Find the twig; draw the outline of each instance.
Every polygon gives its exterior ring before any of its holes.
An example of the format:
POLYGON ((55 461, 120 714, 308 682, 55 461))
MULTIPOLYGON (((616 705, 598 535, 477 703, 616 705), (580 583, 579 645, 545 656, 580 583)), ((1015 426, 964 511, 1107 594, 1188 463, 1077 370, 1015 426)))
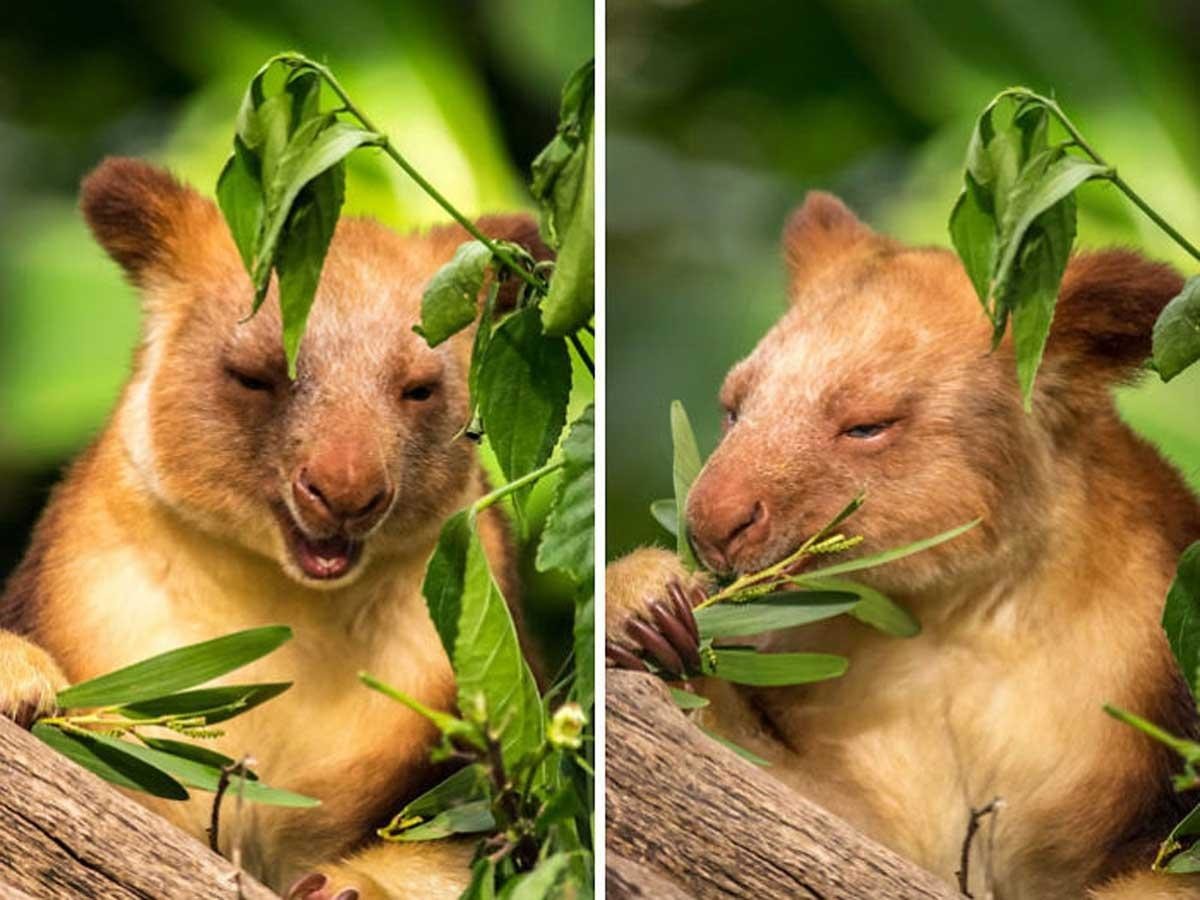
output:
POLYGON ((595 371, 592 359, 576 333, 572 332, 569 336, 570 341, 576 352, 591 375, 594 377, 595 371))
POLYGON ((968 898, 974 898, 968 889, 969 877, 970 846, 979 828, 981 819, 990 814, 997 813, 1001 798, 997 797, 986 805, 978 808, 971 808, 965 836, 962 846, 960 860, 960 867, 956 874, 960 892, 968 898))
POLYGON ((237 763, 222 766, 214 794, 208 832, 210 850, 219 853, 219 841, 220 809, 222 800, 228 787, 232 770, 237 763))

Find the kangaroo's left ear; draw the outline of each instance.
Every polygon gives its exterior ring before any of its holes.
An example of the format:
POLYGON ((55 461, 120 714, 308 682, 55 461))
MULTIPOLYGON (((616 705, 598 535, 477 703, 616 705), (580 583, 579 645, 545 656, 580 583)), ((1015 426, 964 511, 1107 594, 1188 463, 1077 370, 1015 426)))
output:
POLYGON ((1169 265, 1152 261, 1129 249, 1111 249, 1077 254, 1070 260, 1064 275, 1045 354, 1044 368, 1048 374, 1062 374, 1074 382, 1093 382, 1105 388, 1135 378, 1145 360, 1151 356, 1151 331, 1162 309, 1181 291, 1185 280, 1169 265))

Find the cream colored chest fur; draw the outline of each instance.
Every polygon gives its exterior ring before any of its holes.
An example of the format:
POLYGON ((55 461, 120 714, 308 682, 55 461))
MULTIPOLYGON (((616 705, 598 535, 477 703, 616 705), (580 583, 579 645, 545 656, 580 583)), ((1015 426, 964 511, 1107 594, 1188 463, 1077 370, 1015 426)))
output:
POLYGON ((994 819, 986 820, 974 840, 969 871, 972 893, 1007 900, 1080 897, 1081 886, 1104 861, 1076 837, 1088 816, 1104 818, 1113 799, 1105 794, 1121 789, 1102 768, 1107 746, 1115 757, 1128 758, 1130 745, 1143 739, 1102 713, 1103 702, 1122 703, 1127 693, 1121 664, 1097 665, 1096 654, 1130 639, 1115 636, 1100 597, 1068 621, 1036 611, 1054 602, 1053 595, 1032 591, 981 604, 990 614, 932 628, 910 641, 884 637, 851 620, 771 638, 770 649, 840 651, 853 660, 844 678, 809 687, 740 694, 715 686, 721 697, 711 708, 719 730, 745 738, 773 762, 772 773, 889 846, 954 884, 970 811, 998 798, 1003 806, 994 819))

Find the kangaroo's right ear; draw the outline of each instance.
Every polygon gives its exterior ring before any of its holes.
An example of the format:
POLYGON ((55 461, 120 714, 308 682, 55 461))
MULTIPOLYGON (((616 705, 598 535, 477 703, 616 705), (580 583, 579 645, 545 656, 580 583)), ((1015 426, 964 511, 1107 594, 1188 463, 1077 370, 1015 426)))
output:
POLYGON ((123 269, 131 282, 143 288, 160 276, 180 275, 181 264, 190 247, 197 250, 214 232, 219 233, 219 213, 215 205, 178 181, 166 171, 138 159, 109 157, 84 178, 81 188, 81 207, 86 220, 99 243, 123 269))
POLYGON ((788 267, 793 299, 797 296, 797 289, 827 267, 842 260, 848 254, 857 252, 882 240, 869 226, 864 223, 836 196, 822 191, 810 191, 801 206, 792 213, 785 226, 782 239, 784 254, 788 267))

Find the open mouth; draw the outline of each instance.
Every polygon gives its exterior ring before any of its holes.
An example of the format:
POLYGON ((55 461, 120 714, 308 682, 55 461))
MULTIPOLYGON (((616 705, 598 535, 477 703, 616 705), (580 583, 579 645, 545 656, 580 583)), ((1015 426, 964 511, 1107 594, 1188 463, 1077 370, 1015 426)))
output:
POLYGON ((339 578, 350 572, 361 558, 362 542, 340 535, 318 539, 311 538, 303 532, 290 515, 285 513, 281 515, 289 549, 296 564, 307 577, 317 580, 331 580, 339 578))

